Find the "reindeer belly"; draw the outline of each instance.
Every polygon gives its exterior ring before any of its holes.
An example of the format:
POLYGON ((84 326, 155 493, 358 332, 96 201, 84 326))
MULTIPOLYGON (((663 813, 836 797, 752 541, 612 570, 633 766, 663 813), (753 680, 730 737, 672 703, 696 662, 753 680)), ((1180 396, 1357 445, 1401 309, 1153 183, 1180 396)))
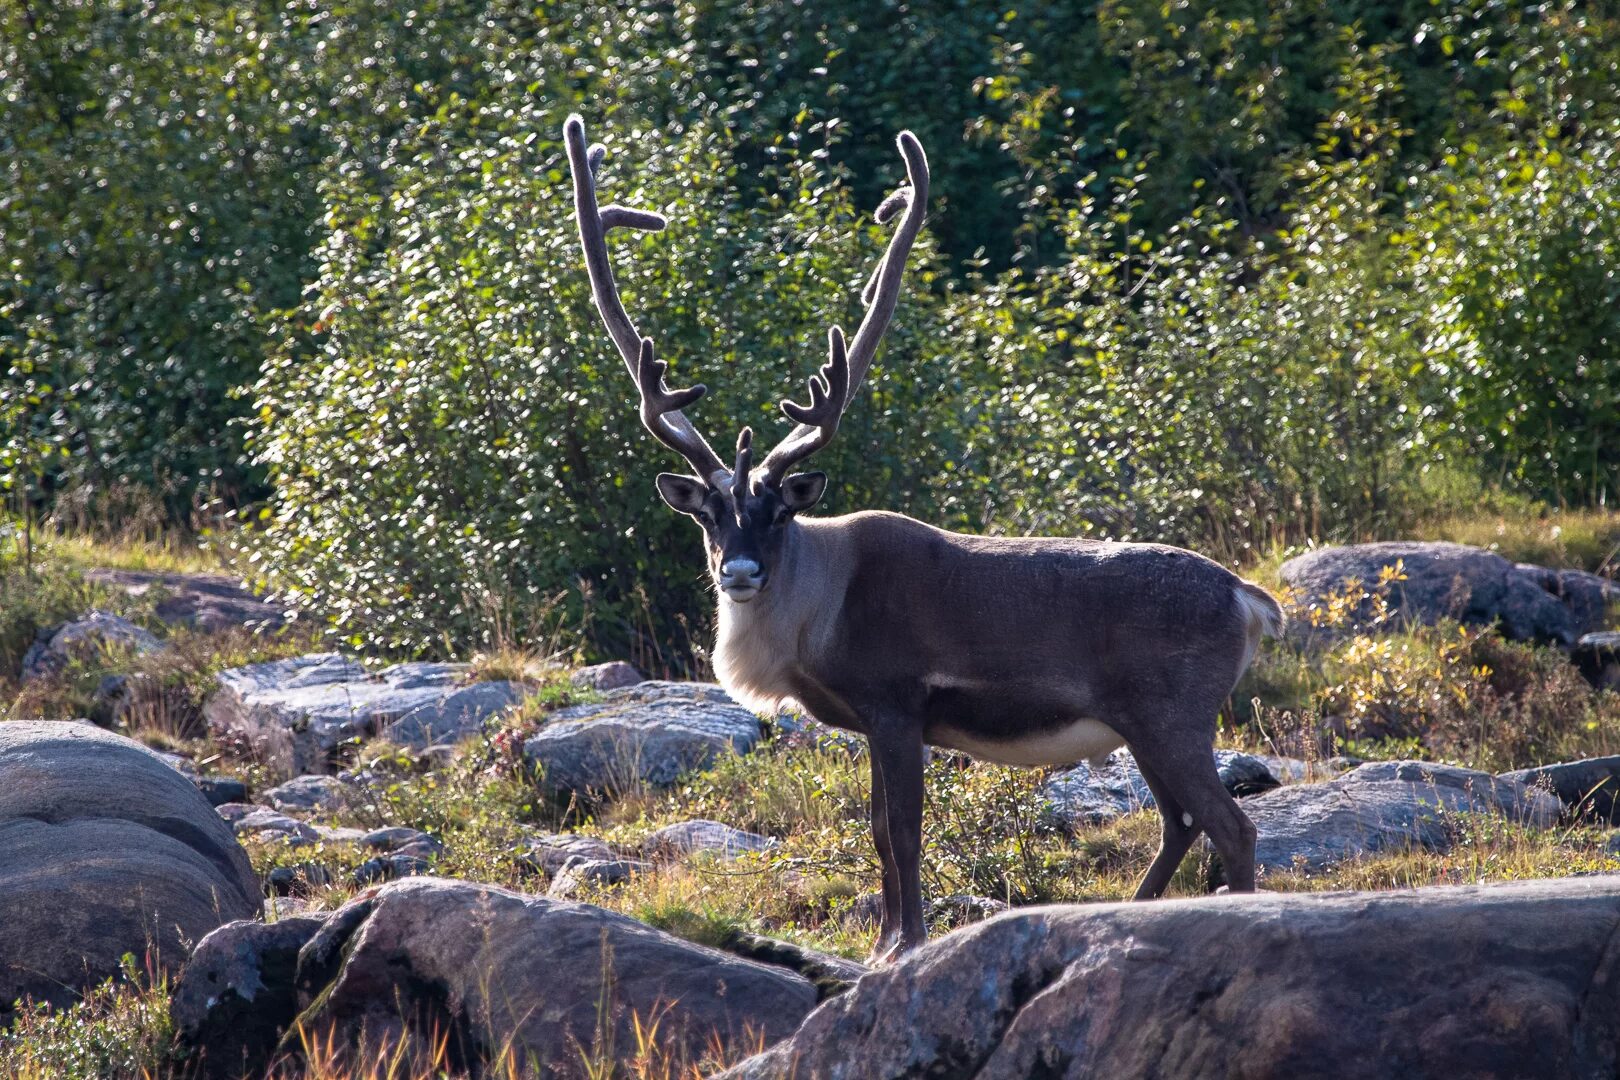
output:
POLYGON ((975 685, 961 679, 930 678, 925 739, 933 745, 960 750, 981 759, 1002 764, 1026 766, 1061 765, 1102 758, 1126 742, 1110 725, 1085 716, 1083 703, 1070 700, 1056 688, 1048 695, 1011 690, 1004 684, 975 685))
POLYGON ((1001 764, 1024 766, 1064 765, 1101 759, 1126 742, 1114 729, 1097 720, 1079 719, 1062 726, 1009 738, 988 738, 950 729, 930 730, 928 739, 933 744, 963 751, 976 758, 1001 764))

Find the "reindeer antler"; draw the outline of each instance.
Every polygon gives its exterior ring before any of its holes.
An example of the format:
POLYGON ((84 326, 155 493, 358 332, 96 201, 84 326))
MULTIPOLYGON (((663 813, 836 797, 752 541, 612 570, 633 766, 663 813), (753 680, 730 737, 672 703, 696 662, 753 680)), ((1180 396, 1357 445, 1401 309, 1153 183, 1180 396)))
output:
POLYGON ((762 465, 771 483, 778 483, 790 468, 825 446, 835 434, 843 412, 847 409, 865 376, 897 305, 906 260, 923 223, 928 198, 930 174, 923 149, 911 131, 902 131, 896 139, 907 168, 909 186, 898 189, 881 204, 874 216, 879 223, 886 223, 904 206, 905 214, 881 260, 861 294, 867 309, 846 354, 842 332, 836 326, 829 332, 830 360, 810 382, 811 404, 805 407, 783 400, 780 408, 799 425, 768 454, 762 465))
POLYGON ((681 410, 701 398, 707 389, 702 384, 683 390, 671 390, 663 383, 667 365, 653 358, 653 340, 641 336, 626 311, 617 290, 606 245, 606 232, 618 227, 660 232, 667 220, 657 213, 613 205, 598 209, 596 175, 606 154, 601 144, 587 149, 583 119, 576 113, 565 122, 564 136, 572 173, 576 216, 595 306, 638 387, 641 421, 656 438, 682 455, 701 478, 717 485, 727 473, 725 465, 681 410))

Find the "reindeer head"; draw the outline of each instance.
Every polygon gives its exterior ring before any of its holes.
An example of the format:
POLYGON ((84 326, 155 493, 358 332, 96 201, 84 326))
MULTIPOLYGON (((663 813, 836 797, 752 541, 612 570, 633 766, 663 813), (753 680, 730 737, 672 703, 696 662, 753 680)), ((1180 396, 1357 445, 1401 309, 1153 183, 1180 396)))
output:
POLYGON ((766 588, 797 514, 817 504, 828 482, 823 472, 790 473, 792 468, 829 443, 868 369, 897 304, 905 260, 921 226, 928 196, 929 171, 920 143, 909 131, 897 137, 911 183, 892 194, 877 210, 877 221, 887 222, 904 206, 906 213, 861 297, 868 308, 848 348, 840 328, 829 330, 829 360, 809 382, 810 404, 781 401, 781 410, 798 425, 755 467, 750 429, 740 432, 734 464, 729 469, 681 411, 706 393, 705 385, 672 391, 665 382, 666 364, 655 358, 653 340, 639 335, 618 294, 606 248, 606 232, 620 226, 657 232, 667 223, 661 215, 612 205, 598 209, 595 180, 606 150, 599 145, 587 148, 582 119, 575 114, 565 124, 565 141, 570 159, 577 219, 595 304, 639 389, 641 421, 654 436, 684 457, 697 475, 661 473, 656 480, 659 493, 671 507, 696 519, 704 529, 711 575, 722 593, 736 603, 747 603, 766 588))

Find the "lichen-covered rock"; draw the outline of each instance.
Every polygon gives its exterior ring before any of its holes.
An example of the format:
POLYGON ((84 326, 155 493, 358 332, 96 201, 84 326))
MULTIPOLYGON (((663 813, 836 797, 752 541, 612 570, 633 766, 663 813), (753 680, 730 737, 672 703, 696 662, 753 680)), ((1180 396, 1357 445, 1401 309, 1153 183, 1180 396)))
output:
POLYGON ((714 820, 692 819, 660 828, 650 835, 643 844, 644 854, 653 859, 677 859, 695 853, 706 853, 727 859, 768 850, 778 845, 775 839, 735 828, 714 820))
POLYGON ((646 681, 645 676, 632 665, 624 661, 612 661, 581 668, 571 674, 570 679, 572 686, 603 692, 636 685, 646 681))
POLYGON ((1459 813, 1489 814, 1543 828, 1556 824, 1561 808, 1556 798, 1517 782, 1486 773, 1426 762, 1399 761, 1364 764, 1328 782, 1285 786, 1246 800, 1241 805, 1257 828, 1256 866, 1262 870, 1321 870, 1346 859, 1382 851, 1407 849, 1448 850, 1456 837, 1459 813))
POLYGON ((553 877, 546 895, 556 899, 575 899, 593 890, 625 884, 633 877, 651 870, 651 864, 639 860, 621 859, 604 860, 575 858, 567 862, 553 877))
POLYGON ((220 632, 237 629, 258 630, 278 628, 288 621, 290 608, 255 595, 239 580, 223 574, 193 573, 168 573, 114 569, 92 569, 85 572, 85 579, 95 584, 119 590, 132 597, 159 596, 154 608, 154 615, 164 623, 207 632, 220 632))
POLYGON ((1022 908, 934 941, 821 1005, 792 1037, 720 1075, 729 1080, 861 1080, 871 1077, 952 1080, 1050 1080, 1333 1076, 1345 1080, 1449 1080, 1454 1077, 1614 1077, 1620 1069, 1620 878, 1608 877, 1380 893, 1251 895, 1165 902, 1022 908))
POLYGON ((1563 806, 1565 816, 1572 820, 1589 820, 1612 824, 1620 823, 1620 756, 1608 756, 1501 773, 1500 778, 1553 794, 1563 806))
MULTIPOLYGON (((1498 625, 1508 639, 1571 645, 1583 630, 1591 629, 1584 585, 1572 581, 1566 589, 1561 575, 1538 567, 1520 567, 1484 549, 1446 542, 1396 541, 1320 548, 1286 561, 1279 570, 1283 584, 1300 591, 1307 604, 1322 603, 1332 595, 1341 595, 1352 579, 1371 589, 1377 585, 1382 569, 1400 564, 1405 577, 1388 585, 1386 599, 1397 626, 1408 622, 1431 623, 1445 616, 1470 625, 1498 625)), ((1351 628, 1368 629, 1372 600, 1363 601, 1352 615, 1351 628)), ((1312 634, 1307 620, 1295 620, 1296 633, 1312 634)))
POLYGON ((598 838, 572 833, 536 833, 524 837, 515 845, 521 864, 547 877, 555 875, 572 861, 611 861, 618 858, 614 850, 598 838))
POLYGON ((350 795, 348 787, 334 776, 316 774, 296 777, 261 792, 261 797, 275 809, 287 812, 300 812, 335 811, 346 805, 350 795))
POLYGON ((1597 689, 1620 690, 1620 632, 1605 631, 1586 634, 1579 639, 1572 651, 1571 658, 1589 683, 1597 689))
POLYGON ((652 681, 608 693, 602 702, 558 710, 549 723, 524 743, 524 757, 541 770, 541 787, 551 795, 611 793, 643 786, 660 787, 671 785, 684 774, 711 765, 721 754, 749 752, 760 738, 760 724, 752 713, 733 702, 720 687, 706 684, 652 681))
POLYGON ((74 661, 87 662, 103 658, 113 653, 142 654, 154 652, 162 648, 162 642, 152 634, 120 616, 93 609, 80 618, 40 631, 24 656, 21 667, 21 678, 25 682, 58 674, 74 661))
POLYGON ((331 771, 338 748, 382 734, 405 745, 420 746, 429 741, 453 740, 478 729, 485 720, 522 699, 524 690, 514 682, 464 685, 465 665, 416 663, 397 665, 370 676, 358 662, 330 653, 252 664, 220 673, 218 690, 204 705, 204 715, 217 737, 241 742, 283 778, 331 771))
MULTIPOLYGON (((1049 821, 1060 827, 1070 830, 1082 825, 1103 823, 1139 810, 1155 808, 1156 802, 1129 749, 1113 751, 1101 766, 1094 767, 1084 762, 1051 776, 1043 787, 1049 821)), ((1254 755, 1228 750, 1215 750, 1214 759, 1222 782, 1235 797, 1244 797, 1277 787, 1279 783, 1264 760, 1254 755)))
POLYGON ((0 1028, 9 1023, 11 1004, 22 997, 61 1004, 79 991, 119 972, 124 954, 149 955, 167 969, 184 960, 186 947, 225 922, 257 916, 261 903, 258 880, 231 832, 190 780, 139 743, 80 722, 22 721, 0 723, 0 1028))
POLYGON ((788 1036, 816 1003, 816 990, 796 974, 679 940, 629 918, 591 906, 519 894, 498 887, 445 879, 415 878, 391 883, 340 908, 301 952, 297 975, 304 1031, 367 1062, 381 1059, 385 1048, 397 1048, 406 1063, 430 1060, 434 1041, 444 1038, 453 1071, 460 1071, 509 1047, 520 1074, 567 1078, 584 1074, 584 1051, 594 1046, 622 1054, 635 1053, 637 1018, 644 1029, 658 1016, 654 1040, 660 1053, 696 1064, 716 1048, 727 1052, 788 1036))
POLYGON ((283 1033, 297 1016, 298 1004, 294 981, 299 951, 325 923, 322 917, 296 916, 269 923, 242 921, 225 924, 201 939, 176 984, 171 1006, 171 1017, 187 1073, 205 1080, 230 1080, 263 1073, 283 1033))

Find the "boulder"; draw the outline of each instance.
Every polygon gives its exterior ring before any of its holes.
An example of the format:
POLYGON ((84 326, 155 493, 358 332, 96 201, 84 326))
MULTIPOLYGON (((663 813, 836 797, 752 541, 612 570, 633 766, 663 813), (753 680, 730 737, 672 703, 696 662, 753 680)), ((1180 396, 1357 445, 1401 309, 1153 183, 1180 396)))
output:
POLYGON ((210 804, 217 807, 228 804, 239 804, 247 799, 247 789, 245 783, 234 778, 222 777, 197 776, 193 778, 195 784, 210 804))
POLYGON ((401 826, 392 826, 372 830, 360 838, 361 845, 370 849, 389 853, 398 852, 422 856, 441 855, 445 847, 438 839, 423 831, 401 826))
POLYGON ((623 859, 604 860, 576 858, 567 862, 553 877, 546 895, 556 899, 574 899, 597 889, 608 888, 626 883, 633 877, 651 870, 651 864, 637 860, 623 859))
MULTIPOLYGON (((1286 561, 1279 570, 1283 583, 1303 593, 1304 602, 1315 605, 1344 590, 1353 579, 1370 590, 1376 586, 1382 569, 1400 562, 1406 579, 1389 585, 1386 598, 1396 623, 1430 623, 1448 617, 1470 625, 1498 625, 1505 637, 1515 640, 1571 645, 1583 631, 1600 627, 1586 624, 1591 614, 1576 593, 1561 594, 1546 583, 1563 581, 1556 573, 1538 567, 1526 569, 1484 549, 1448 542, 1398 541, 1320 548, 1286 561)), ((1352 613, 1351 628, 1368 629, 1373 604, 1369 597, 1352 613)), ((1301 633, 1311 633, 1307 620, 1296 620, 1301 633)))
POLYGON ((0 723, 0 1000, 0 1028, 7 1024, 12 1003, 23 996, 59 1004, 71 1000, 79 990, 119 973, 124 954, 148 955, 165 969, 183 961, 187 947, 223 923, 258 915, 262 903, 257 878, 230 830, 189 779, 136 742, 81 722, 20 721, 0 723))
POLYGON ((1613 604, 1620 600, 1620 586, 1606 578, 1580 570, 1559 570, 1526 563, 1518 563, 1515 568, 1544 590, 1562 602, 1569 610, 1575 625, 1575 633, 1580 634, 1605 628, 1608 624, 1608 614, 1613 604))
POLYGON ((541 787, 553 797, 620 792, 640 786, 666 787, 690 771, 705 768, 725 753, 748 753, 760 738, 760 724, 753 714, 731 700, 720 687, 706 684, 653 681, 606 693, 602 702, 565 708, 554 713, 550 722, 524 743, 524 758, 541 770, 541 787))
POLYGON ((1552 793, 1562 804, 1566 818, 1573 820, 1588 820, 1620 825, 1620 808, 1617 804, 1617 797, 1620 793, 1620 756, 1610 756, 1502 773, 1500 778, 1552 793))
MULTIPOLYGON (((1049 822, 1059 827, 1072 830, 1082 825, 1100 824, 1139 810, 1155 808, 1156 802, 1130 751, 1122 748, 1113 752, 1100 767, 1084 762, 1055 774, 1043 786, 1049 822)), ((1236 797, 1244 797, 1277 787, 1279 782, 1263 759, 1254 755, 1228 750, 1215 750, 1214 755, 1218 773, 1227 789, 1236 797)))
POLYGON ((353 877, 355 883, 362 886, 379 882, 431 873, 433 860, 421 856, 401 853, 392 853, 369 859, 356 868, 353 877))
POLYGON ((342 808, 348 801, 349 791, 346 785, 336 778, 328 775, 303 775, 261 792, 261 797, 277 810, 292 812, 329 812, 342 808))
POLYGON ((467 670, 464 665, 419 663, 399 664, 371 676, 355 661, 330 653, 253 664, 225 671, 218 676, 219 690, 204 704, 204 715, 216 736, 241 743, 281 777, 330 772, 339 747, 382 734, 405 745, 420 746, 423 740, 453 739, 479 729, 486 719, 523 698, 521 684, 496 682, 461 685, 467 670))
POLYGON ((632 665, 624 661, 613 661, 580 668, 570 675, 571 684, 578 688, 602 692, 614 690, 646 682, 645 676, 632 665))
POLYGON ((284 1032, 298 1014, 298 1003, 294 982, 299 951, 322 928, 325 918, 298 916, 267 923, 240 920, 217 928, 201 940, 175 985, 170 1014, 186 1075, 205 1080, 236 1080, 244 1076, 262 1074, 284 1032))
POLYGON ((304 1031, 365 1061, 381 1060, 385 1048, 397 1048, 406 1063, 427 1061, 435 1038, 447 1039, 448 1072, 468 1071, 508 1047, 522 1076, 539 1066, 549 1078, 582 1076, 592 1048, 608 1056, 636 1054, 636 1027, 659 1017, 653 1038, 666 1060, 696 1064, 717 1047, 723 1054, 786 1037, 816 1003, 816 990, 796 974, 686 942, 616 913, 586 905, 518 894, 498 887, 446 879, 415 878, 386 885, 342 907, 301 951, 297 975, 304 1031))
POLYGON ((208 632, 220 632, 236 629, 254 630, 278 628, 288 621, 291 609, 256 596, 238 579, 222 574, 194 573, 164 573, 115 569, 90 569, 84 575, 87 581, 137 598, 153 594, 159 597, 154 610, 155 617, 167 624, 208 632))
POLYGON ((612 848, 596 837, 570 833, 558 834, 540 833, 524 837, 516 845, 520 862, 525 866, 548 877, 554 876, 572 861, 612 861, 618 857, 612 848))
POLYGON ((734 828, 714 820, 694 819, 666 826, 652 833, 643 844, 643 851, 648 857, 658 859, 678 859, 694 853, 710 853, 723 859, 733 859, 745 854, 762 852, 777 846, 776 839, 734 828))
POLYGON ((1593 688, 1620 691, 1620 632, 1591 632, 1579 638, 1570 657, 1593 688))
POLYGON ((1515 781, 1471 770, 1425 762, 1397 761, 1364 764, 1328 782, 1285 786, 1243 801, 1242 808, 1257 828, 1256 865, 1258 869, 1318 871, 1344 860, 1381 851, 1415 848, 1448 851, 1456 835, 1456 813, 1498 814, 1537 828, 1555 825, 1561 809, 1557 799, 1515 781))
POLYGON ((93 609, 81 618, 41 630, 24 656, 21 667, 21 678, 25 682, 58 674, 74 662, 92 662, 116 654, 146 654, 162 649, 162 642, 152 634, 120 616, 93 609))
POLYGON ((820 1006, 791 1038, 719 1075, 730 1080, 921 1078, 976 1080, 1186 1078, 1332 1076, 1338 1078, 1613 1077, 1620 1068, 1620 877, 1599 877, 1378 893, 1260 894, 1150 903, 1023 908, 938 939, 820 1006))
POLYGON ((244 814, 235 808, 243 804, 227 804, 231 809, 227 819, 236 837, 257 839, 261 841, 284 840, 295 847, 316 842, 318 835, 314 827, 300 820, 268 807, 250 807, 244 814))

